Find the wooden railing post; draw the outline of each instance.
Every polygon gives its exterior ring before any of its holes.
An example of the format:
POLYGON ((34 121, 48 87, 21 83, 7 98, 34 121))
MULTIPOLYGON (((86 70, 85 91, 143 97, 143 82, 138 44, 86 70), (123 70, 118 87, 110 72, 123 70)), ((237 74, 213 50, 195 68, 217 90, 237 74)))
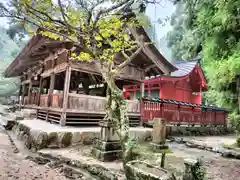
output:
POLYGON ((63 100, 63 109, 61 118, 60 123, 61 126, 65 126, 66 122, 66 111, 68 107, 67 108, 68 104, 68 97, 70 84, 71 74, 71 67, 69 66, 68 65, 66 69, 65 80, 64 85, 63 100))

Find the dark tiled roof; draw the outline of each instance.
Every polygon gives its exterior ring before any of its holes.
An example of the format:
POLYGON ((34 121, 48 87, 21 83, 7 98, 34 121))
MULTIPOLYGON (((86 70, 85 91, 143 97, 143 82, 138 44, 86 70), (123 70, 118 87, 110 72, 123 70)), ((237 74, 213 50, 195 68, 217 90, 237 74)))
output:
POLYGON ((186 61, 180 60, 181 61, 176 61, 172 62, 173 65, 179 69, 171 73, 171 76, 178 77, 184 76, 190 73, 194 68, 199 61, 199 60, 186 61))

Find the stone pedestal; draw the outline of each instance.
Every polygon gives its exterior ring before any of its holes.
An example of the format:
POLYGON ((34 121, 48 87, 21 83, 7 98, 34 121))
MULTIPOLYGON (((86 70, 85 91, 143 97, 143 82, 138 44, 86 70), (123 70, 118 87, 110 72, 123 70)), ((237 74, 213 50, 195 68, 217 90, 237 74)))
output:
POLYGON ((102 161, 113 161, 118 159, 121 158, 122 151, 121 149, 121 145, 117 133, 113 131, 113 124, 107 121, 100 121, 99 126, 100 124, 101 129, 100 136, 99 140, 98 140, 92 150, 92 154, 98 159, 102 161))
POLYGON ((166 120, 165 120, 161 118, 155 118, 154 121, 152 135, 152 141, 151 145, 155 148, 162 149, 166 149, 169 147, 165 144, 166 140, 166 120))

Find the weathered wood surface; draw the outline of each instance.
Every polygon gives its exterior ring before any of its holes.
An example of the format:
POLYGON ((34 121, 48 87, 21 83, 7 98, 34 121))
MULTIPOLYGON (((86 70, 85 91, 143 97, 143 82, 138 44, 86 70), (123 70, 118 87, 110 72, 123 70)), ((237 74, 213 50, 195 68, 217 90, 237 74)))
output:
POLYGON ((61 93, 57 94, 52 94, 51 97, 51 101, 52 103, 51 102, 51 107, 56 108, 62 108, 63 100, 63 94, 61 93))
MULTIPOLYGON (((88 95, 78 94, 69 93, 68 104, 68 110, 71 109, 76 109, 82 112, 91 113, 89 112, 96 113, 104 113, 105 108, 106 98, 105 97, 93 96, 88 95)), ((140 103, 136 100, 127 100, 128 108, 128 112, 131 113, 139 113, 140 111, 140 103)))
POLYGON ((133 80, 131 79, 139 81, 144 80, 142 79, 144 72, 144 71, 132 66, 127 66, 120 72, 119 77, 122 79, 126 79, 133 80))
POLYGON ((39 106, 47 107, 48 97, 48 95, 41 95, 40 98, 40 105, 39 106))
MULTIPOLYGON (((122 70, 118 76, 118 78, 123 79, 125 79, 137 81, 142 81, 144 71, 139 69, 139 68, 134 67, 129 65, 130 66, 127 66, 122 70)), ((89 73, 101 75, 99 68, 95 63, 90 62, 81 62, 72 60, 71 62, 71 66, 73 70, 89 73)))
POLYGON ((25 96, 23 100, 23 105, 27 105, 28 103, 28 96, 25 96))
POLYGON ((33 92, 35 93, 32 92, 30 97, 29 104, 36 105, 37 105, 37 99, 39 95, 39 93, 33 92))
POLYGON ((65 71, 68 65, 68 64, 64 62, 65 63, 60 64, 55 66, 55 68, 52 68, 45 71, 40 75, 43 77, 47 77, 51 75, 53 73, 57 74, 58 73, 65 71))

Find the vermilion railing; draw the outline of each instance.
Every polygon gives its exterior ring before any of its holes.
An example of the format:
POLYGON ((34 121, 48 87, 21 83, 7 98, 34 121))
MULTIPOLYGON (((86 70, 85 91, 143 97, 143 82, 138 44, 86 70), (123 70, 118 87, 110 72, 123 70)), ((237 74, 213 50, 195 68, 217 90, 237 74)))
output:
POLYGON ((193 104, 184 102, 176 101, 155 98, 151 98, 147 97, 149 98, 143 98, 141 101, 141 120, 144 122, 152 121, 155 117, 158 118, 162 118, 166 119, 169 124, 182 125, 226 125, 227 122, 226 122, 228 111, 219 108, 203 106, 198 104, 193 104))

